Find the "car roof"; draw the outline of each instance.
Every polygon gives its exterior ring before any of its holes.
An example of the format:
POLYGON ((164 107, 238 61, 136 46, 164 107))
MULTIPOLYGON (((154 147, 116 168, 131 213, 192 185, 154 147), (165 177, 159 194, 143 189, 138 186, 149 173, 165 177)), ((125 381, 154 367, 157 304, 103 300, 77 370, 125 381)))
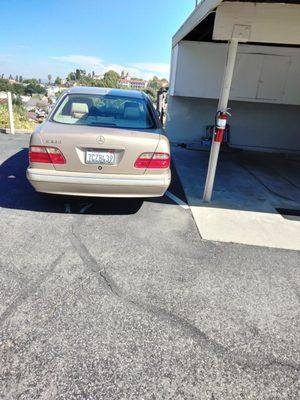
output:
POLYGON ((124 97, 137 98, 142 99, 147 98, 147 96, 144 92, 133 90, 116 89, 112 88, 92 87, 76 86, 66 90, 65 93, 74 94, 86 94, 105 95, 107 94, 116 96, 120 97, 124 97))

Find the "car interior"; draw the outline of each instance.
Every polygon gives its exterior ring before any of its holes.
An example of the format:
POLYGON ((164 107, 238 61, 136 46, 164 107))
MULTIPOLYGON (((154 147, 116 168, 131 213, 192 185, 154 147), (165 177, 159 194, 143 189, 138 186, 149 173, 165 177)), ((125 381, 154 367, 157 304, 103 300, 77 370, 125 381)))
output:
POLYGON ((150 128, 154 127, 154 122, 147 105, 146 101, 143 99, 130 99, 119 97, 104 97, 100 98, 99 96, 66 96, 57 110, 53 117, 53 121, 68 124, 75 124, 113 126, 128 128, 150 128))

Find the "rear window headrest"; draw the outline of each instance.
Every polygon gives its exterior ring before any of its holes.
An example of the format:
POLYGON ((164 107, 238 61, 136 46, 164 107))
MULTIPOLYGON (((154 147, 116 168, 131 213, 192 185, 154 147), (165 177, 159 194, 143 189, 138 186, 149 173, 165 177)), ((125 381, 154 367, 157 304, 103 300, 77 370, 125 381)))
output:
POLYGON ((127 101, 124 106, 124 108, 130 108, 128 107, 133 108, 139 108, 139 104, 137 102, 133 102, 127 101))
POLYGON ((124 111, 124 119, 135 120, 139 120, 141 116, 141 113, 139 107, 133 106, 135 107, 128 106, 130 107, 126 107, 124 111))
POLYGON ((71 114, 79 114, 83 115, 88 113, 89 112, 88 105, 85 103, 72 103, 71 110, 71 114))

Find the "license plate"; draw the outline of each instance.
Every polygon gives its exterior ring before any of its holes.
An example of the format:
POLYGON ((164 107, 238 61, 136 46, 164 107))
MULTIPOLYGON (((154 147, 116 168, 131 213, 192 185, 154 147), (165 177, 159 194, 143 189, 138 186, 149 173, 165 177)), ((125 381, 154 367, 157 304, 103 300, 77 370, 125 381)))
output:
POLYGON ((86 151, 86 163, 89 164, 102 164, 111 165, 115 163, 115 155, 113 152, 95 151, 86 151))

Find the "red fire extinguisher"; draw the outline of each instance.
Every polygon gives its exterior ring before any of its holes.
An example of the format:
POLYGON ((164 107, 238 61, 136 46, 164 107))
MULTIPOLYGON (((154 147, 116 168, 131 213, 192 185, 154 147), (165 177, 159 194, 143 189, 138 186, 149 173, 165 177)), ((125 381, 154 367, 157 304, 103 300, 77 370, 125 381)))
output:
POLYGON ((229 114, 227 111, 225 112, 218 111, 216 115, 215 129, 214 138, 214 142, 219 142, 220 144, 223 140, 224 135, 226 127, 226 125, 229 114))

